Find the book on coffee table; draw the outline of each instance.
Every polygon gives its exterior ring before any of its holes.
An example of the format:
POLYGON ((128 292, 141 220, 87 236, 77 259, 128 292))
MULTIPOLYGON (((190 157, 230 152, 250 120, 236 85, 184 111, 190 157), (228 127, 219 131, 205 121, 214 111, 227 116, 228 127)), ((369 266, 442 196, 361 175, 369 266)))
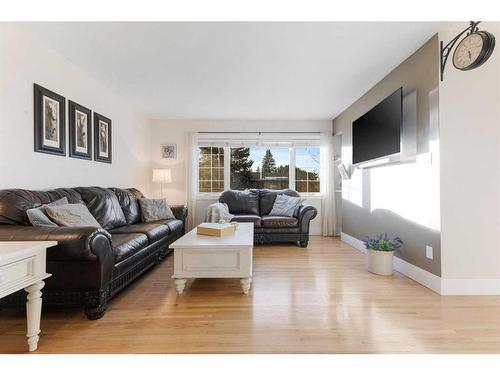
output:
POLYGON ((202 223, 197 226, 197 234, 202 235, 215 236, 219 237, 234 234, 236 226, 234 223, 222 223, 224 224, 216 223, 202 223))

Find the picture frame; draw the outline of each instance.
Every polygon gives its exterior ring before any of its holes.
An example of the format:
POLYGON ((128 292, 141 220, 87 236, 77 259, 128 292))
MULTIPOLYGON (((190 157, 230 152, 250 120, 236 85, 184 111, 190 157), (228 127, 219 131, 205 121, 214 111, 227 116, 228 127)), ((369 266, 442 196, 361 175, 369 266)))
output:
POLYGON ((92 160, 92 111, 89 109, 75 102, 68 100, 68 112, 69 134, 69 156, 75 158, 90 160, 92 160))
POLYGON ((97 161, 107 163, 112 163, 112 120, 98 113, 94 112, 93 120, 94 136, 94 160, 97 161))
POLYGON ((177 147, 175 143, 170 143, 166 144, 162 144, 160 147, 161 155, 162 158, 167 159, 176 159, 177 157, 177 147))
POLYGON ((66 137, 65 130, 66 125, 65 110, 66 98, 35 83, 34 84, 34 151, 37 152, 63 156, 66 156, 66 137))

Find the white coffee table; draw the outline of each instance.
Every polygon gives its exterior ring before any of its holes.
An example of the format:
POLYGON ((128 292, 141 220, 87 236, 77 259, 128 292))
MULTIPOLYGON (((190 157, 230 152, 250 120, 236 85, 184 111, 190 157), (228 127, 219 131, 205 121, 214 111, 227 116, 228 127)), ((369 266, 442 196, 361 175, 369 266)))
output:
POLYGON ((250 288, 252 277, 253 233, 254 227, 253 223, 238 223, 234 234, 229 236, 217 237, 198 235, 195 228, 169 246, 174 249, 174 278, 177 291, 179 295, 183 293, 187 278, 239 278, 243 292, 247 294, 250 288))
POLYGON ((0 242, 0 299, 8 295, 23 289, 28 292, 26 305, 27 311, 27 337, 29 351, 35 351, 38 346, 42 305, 41 290, 44 285, 44 280, 52 275, 46 273, 46 248, 57 245, 57 241, 13 241, 11 242, 0 242))

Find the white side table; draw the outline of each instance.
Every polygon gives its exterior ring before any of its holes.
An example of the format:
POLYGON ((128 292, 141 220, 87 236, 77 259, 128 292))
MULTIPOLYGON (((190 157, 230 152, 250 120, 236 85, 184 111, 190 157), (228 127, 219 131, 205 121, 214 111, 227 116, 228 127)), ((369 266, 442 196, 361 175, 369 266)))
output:
POLYGON ((42 304, 41 291, 44 285, 44 279, 52 275, 46 273, 46 248, 57 245, 57 241, 8 241, 6 242, 0 242, 0 299, 8 295, 23 289, 28 293, 26 306, 27 308, 27 337, 29 351, 35 351, 38 345, 40 329, 40 324, 42 304))

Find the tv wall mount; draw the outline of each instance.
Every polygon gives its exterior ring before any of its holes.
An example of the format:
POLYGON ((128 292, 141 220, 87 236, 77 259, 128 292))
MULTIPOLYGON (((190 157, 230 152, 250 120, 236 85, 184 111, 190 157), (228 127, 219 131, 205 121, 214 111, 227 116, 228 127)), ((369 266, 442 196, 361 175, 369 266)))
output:
POLYGON ((456 43, 459 42, 453 54, 453 64, 457 70, 465 71, 474 69, 484 64, 490 58, 495 46, 495 37, 490 33, 486 31, 479 31, 478 24, 482 21, 470 21, 469 26, 457 35, 447 44, 443 47, 443 41, 440 42, 440 65, 441 81, 443 81, 445 67, 449 56, 456 43))

